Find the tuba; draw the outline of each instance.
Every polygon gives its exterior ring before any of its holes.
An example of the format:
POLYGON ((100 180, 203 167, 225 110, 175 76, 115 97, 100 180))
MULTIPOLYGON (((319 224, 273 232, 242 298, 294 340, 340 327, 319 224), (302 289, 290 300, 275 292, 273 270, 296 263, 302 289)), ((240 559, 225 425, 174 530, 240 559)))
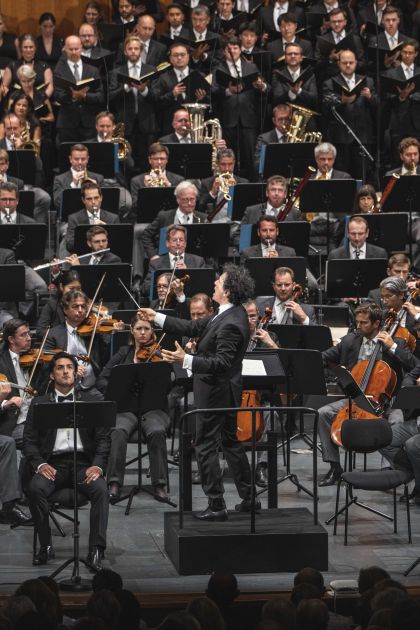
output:
POLYGON ((35 152, 36 156, 39 156, 40 152, 40 148, 39 144, 31 139, 30 134, 30 125, 28 121, 26 121, 24 126, 20 132, 20 138, 21 144, 18 150, 31 150, 35 152))
POLYGON ((313 142, 322 142, 322 135, 320 132, 310 131, 306 131, 306 128, 310 120, 315 116, 319 116, 320 115, 316 112, 307 108, 289 103, 288 105, 292 110, 292 118, 290 126, 286 134, 286 142, 290 143, 313 142))
POLYGON ((183 106, 188 112, 190 120, 192 143, 208 143, 212 145, 212 169, 214 174, 217 169, 217 152, 216 141, 222 139, 222 130, 221 125, 218 119, 214 119, 204 120, 204 112, 209 106, 205 104, 197 103, 182 104, 183 106))

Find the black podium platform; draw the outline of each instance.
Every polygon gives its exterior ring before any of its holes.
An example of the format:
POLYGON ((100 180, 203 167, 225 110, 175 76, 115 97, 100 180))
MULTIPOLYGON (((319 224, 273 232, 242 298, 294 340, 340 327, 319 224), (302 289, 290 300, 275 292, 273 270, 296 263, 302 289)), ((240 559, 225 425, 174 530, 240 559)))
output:
POLYGON ((203 522, 194 518, 191 512, 184 513, 184 528, 179 530, 179 514, 171 512, 164 512, 164 546, 167 554, 180 575, 199 575, 210 574, 216 571, 239 574, 256 573, 296 572, 306 566, 310 566, 322 571, 328 570, 328 535, 324 526, 314 524, 313 514, 306 508, 267 509, 256 515, 256 533, 250 534, 249 514, 229 511, 229 519, 224 522, 203 522))

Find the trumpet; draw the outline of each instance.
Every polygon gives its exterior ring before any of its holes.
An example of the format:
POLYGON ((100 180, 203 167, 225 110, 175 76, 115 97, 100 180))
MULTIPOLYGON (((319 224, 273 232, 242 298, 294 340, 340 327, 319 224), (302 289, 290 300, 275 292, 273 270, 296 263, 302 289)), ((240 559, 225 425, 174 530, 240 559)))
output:
MULTIPOLYGON (((52 262, 39 265, 33 268, 35 272, 36 271, 60 265, 69 262, 65 259, 60 259, 60 260, 52 262)), ((93 255, 99 255, 110 251, 110 247, 105 249, 99 250, 95 252, 89 252, 89 253, 78 256, 79 260, 83 258, 90 257, 93 255)))

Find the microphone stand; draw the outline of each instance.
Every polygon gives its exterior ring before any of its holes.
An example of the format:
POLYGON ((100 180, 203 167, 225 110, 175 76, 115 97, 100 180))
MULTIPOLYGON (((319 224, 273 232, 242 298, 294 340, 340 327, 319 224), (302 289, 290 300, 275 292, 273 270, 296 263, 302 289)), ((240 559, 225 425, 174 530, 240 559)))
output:
POLYGON ((335 106, 332 104, 331 110, 335 118, 343 125, 359 147, 360 153, 362 160, 362 175, 363 183, 367 182, 366 181, 366 158, 368 158, 372 163, 376 163, 374 159, 370 153, 358 137, 353 130, 343 118, 337 111, 335 106))
POLYGON ((313 252, 318 255, 319 274, 318 287, 318 303, 319 307, 318 316, 318 321, 319 325, 323 325, 324 318, 323 309, 323 305, 322 288, 321 284, 322 272, 322 255, 320 250, 309 244, 309 249, 313 252))

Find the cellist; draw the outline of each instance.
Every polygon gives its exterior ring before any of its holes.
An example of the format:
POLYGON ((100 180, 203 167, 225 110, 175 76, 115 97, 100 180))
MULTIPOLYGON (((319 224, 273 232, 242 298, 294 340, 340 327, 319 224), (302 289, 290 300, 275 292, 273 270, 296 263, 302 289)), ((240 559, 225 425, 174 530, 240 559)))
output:
MULTIPOLYGON (((382 344, 378 358, 387 363, 395 372, 397 376, 397 390, 404 371, 411 371, 417 362, 409 350, 404 340, 397 338, 393 339, 382 327, 382 311, 377 305, 373 304, 363 304, 355 309, 356 332, 352 332, 344 336, 337 345, 327 349, 322 354, 324 365, 341 365, 350 370, 360 361, 370 358, 375 349, 376 344, 382 344)), ((342 473, 340 462, 339 448, 331 439, 331 426, 337 413, 347 402, 347 398, 326 405, 319 409, 319 423, 318 428, 321 444, 323 461, 330 464, 330 468, 317 484, 321 487, 334 485, 342 473)), ((385 411, 385 417, 390 412, 385 411)))

